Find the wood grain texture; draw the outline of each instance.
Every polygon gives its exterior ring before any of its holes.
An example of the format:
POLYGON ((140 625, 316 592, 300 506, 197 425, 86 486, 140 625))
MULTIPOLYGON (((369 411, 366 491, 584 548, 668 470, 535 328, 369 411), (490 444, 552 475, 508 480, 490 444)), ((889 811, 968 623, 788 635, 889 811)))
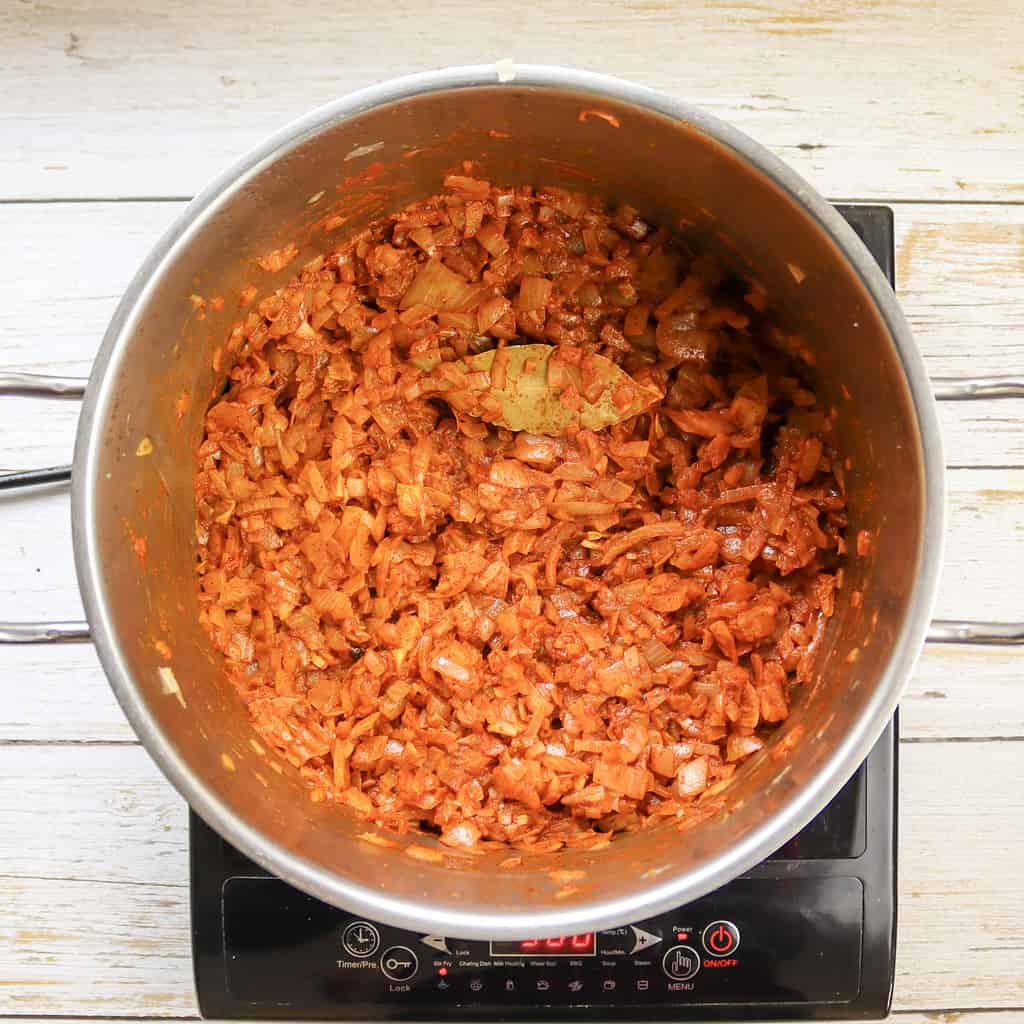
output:
MULTIPOLYGON (((185 205, 173 203, 0 204, 0 236, 8 240, 0 255, 0 368, 86 376, 108 322, 128 282, 148 251, 185 205)), ((1013 290, 1024 278, 1024 206, 903 204, 896 206, 898 291, 930 373, 939 377, 1012 372, 1024 366, 1024 294, 1013 290)), ((947 461, 952 466, 1024 466, 1024 401, 993 401, 980 403, 942 403, 940 410, 947 461)), ((77 414, 76 403, 6 399, 0 402, 0 471, 69 461, 77 414), (48 429, 36 429, 43 416, 48 429)))
MULTIPOLYGON (((0 1014, 190 1015, 195 1013, 189 954, 185 807, 139 747, 65 748, 0 747, 0 819, 6 827, 0 865, 0 1014)), ((1017 777, 1023 742, 905 744, 901 754, 902 810, 900 942, 897 963, 897 1009, 910 1010, 1024 1005, 1024 885, 1019 870, 1019 851, 1024 841, 1024 795, 1019 786, 993 783, 1017 777), (957 809, 971 807, 970 828, 957 827, 957 809), (942 942, 937 923, 956 931, 957 943, 942 942)))
MULTIPOLYGON (((997 0, 819 0, 631 0, 542 0, 530 5, 404 0, 370 9, 342 0, 310 0, 299 7, 268 0, 9 0, 0 12, 0 369, 86 374, 119 297, 147 251, 183 207, 181 202, 79 202, 82 198, 185 197, 288 119, 354 88, 413 70, 504 58, 574 65, 620 75, 703 107, 753 135, 832 197, 896 200, 898 291, 931 375, 1021 373, 1024 360, 1024 17, 997 0)), ((92 647, 0 649, 0 1021, 196 1019, 189 940, 185 807, 138 745, 108 688, 92 647)), ((927 648, 903 699, 900 935, 895 1004, 900 1024, 1007 1024, 1024 1020, 1024 796, 1019 781, 1024 748, 1024 692, 1019 649, 944 646, 927 648)), ((948 553, 938 612, 944 616, 1024 617, 1019 582, 1023 573, 1024 401, 940 406, 950 487, 948 553)), ((78 617, 66 491, 54 489, 28 497, 0 497, 0 617, 78 617)), ((0 401, 0 470, 67 462, 78 406, 20 400, 0 401)))
POLYGON ((187 195, 281 124, 319 104, 375 81, 426 68, 514 59, 525 62, 573 65, 622 76, 705 108, 764 142, 826 193, 845 196, 1021 200, 1024 188, 1017 173, 1024 151, 1020 101, 1024 26, 997 0, 958 0, 937 7, 929 0, 826 0, 811 7, 799 0, 713 2, 547 0, 521 8, 445 0, 426 6, 411 0, 378 6, 368 18, 357 3, 317 0, 296 8, 269 0, 95 2, 22 0, 4 5, 0 20, 0 88, 5 98, 0 115, 0 194, 10 197, 187 195))
MULTIPOLYGON (((30 876, 3 880, 4 901, 0 914, 0 1013, 7 1015, 40 1014, 134 1017, 198 1016, 193 988, 187 888, 143 884, 121 885, 93 880, 62 881, 30 876)), ((187 879, 187 858, 182 847, 178 877, 187 879)))
MULTIPOLYGON (((983 373, 1016 373, 1024 363, 1020 346, 1024 333, 1024 297, 1017 293, 1024 279, 1024 206, 993 208, 985 206, 924 206, 896 207, 896 289, 918 343, 934 375, 961 376, 983 373)), ((1020 409, 1003 412, 1020 417, 1020 409)))

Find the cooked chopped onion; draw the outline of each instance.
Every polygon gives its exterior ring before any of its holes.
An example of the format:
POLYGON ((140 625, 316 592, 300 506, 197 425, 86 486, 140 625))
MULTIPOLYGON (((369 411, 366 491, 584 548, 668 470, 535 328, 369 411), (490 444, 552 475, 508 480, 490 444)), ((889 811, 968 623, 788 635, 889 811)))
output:
POLYGON ((745 758, 761 749, 764 745, 763 740, 753 735, 747 736, 743 735, 729 734, 726 746, 726 761, 735 761, 745 758))
POLYGON ((447 268, 440 259, 434 258, 425 263, 401 298, 400 308, 404 310, 420 305, 438 310, 453 311, 470 311, 478 305, 482 296, 480 287, 471 284, 464 278, 447 268))
MULTIPOLYGON (((405 841, 408 857, 434 863, 503 843, 540 852, 602 848, 614 833, 671 820, 691 826, 728 798, 735 774, 789 715, 792 691, 808 678, 822 630, 835 608, 845 517, 840 455, 830 447, 830 415, 818 408, 791 355, 734 297, 743 293, 705 256, 696 256, 626 205, 612 214, 595 198, 555 188, 494 188, 468 173, 447 177, 445 194, 413 205, 307 264, 283 288, 244 310, 227 346, 233 362, 224 393, 207 412, 195 486, 200 618, 267 750, 293 766, 314 801, 330 801, 391 834, 427 831, 442 843, 405 841)), ((288 245, 263 262, 278 271, 298 253, 288 245)), ((765 294, 752 285, 746 303, 764 314, 765 294)), ((389 845, 375 830, 361 833, 365 842, 389 845)))
POLYGON ((543 308, 549 300, 553 287, 553 283, 550 279, 533 275, 528 275, 523 277, 516 301, 516 309, 522 312, 529 312, 543 308))
POLYGON ((642 650, 645 658, 652 668, 656 669, 670 662, 673 657, 671 650, 656 638, 651 638, 644 643, 642 650))
POLYGON ((698 757, 684 764, 677 775, 676 790, 680 796, 689 797, 699 794, 707 786, 708 772, 708 761, 706 757, 698 757))

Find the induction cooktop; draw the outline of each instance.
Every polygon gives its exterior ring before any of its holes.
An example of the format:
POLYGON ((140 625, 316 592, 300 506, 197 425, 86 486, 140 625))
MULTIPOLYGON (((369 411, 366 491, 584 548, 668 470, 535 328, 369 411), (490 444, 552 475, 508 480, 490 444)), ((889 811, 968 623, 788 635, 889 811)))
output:
MULTIPOLYGON (((328 906, 273 877, 230 846, 193 814, 190 822, 192 935, 196 983, 201 1012, 210 1018, 291 1018, 356 1020, 590 1021, 806 1018, 829 1019, 884 1017, 889 1010, 894 972, 896 920, 896 835, 897 723, 894 718, 856 774, 818 817, 766 861, 708 896, 664 914, 605 931, 543 939, 491 942, 408 932, 328 906)), ((893 281, 893 223, 891 209, 877 206, 840 206, 840 210, 893 281)))

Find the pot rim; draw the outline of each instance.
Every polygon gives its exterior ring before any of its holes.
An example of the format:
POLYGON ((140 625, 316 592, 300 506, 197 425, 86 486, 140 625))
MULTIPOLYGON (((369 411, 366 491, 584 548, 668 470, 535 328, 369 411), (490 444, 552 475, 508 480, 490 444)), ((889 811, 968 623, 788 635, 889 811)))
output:
POLYGON ((203 819, 256 863, 304 891, 337 906, 398 927, 468 938, 499 939, 569 934, 632 923, 699 898, 754 866, 791 838, 822 809, 860 765, 890 719, 923 644, 937 592, 944 534, 944 466, 936 408, 923 362, 895 296, 879 267, 846 221, 798 173, 744 133, 694 106, 618 78, 564 67, 516 64, 510 69, 502 63, 435 70, 378 83, 318 107, 286 125, 216 177, 186 208, 161 238, 132 279, 108 327, 92 369, 77 432, 71 490, 72 528, 79 588, 98 655, 118 701, 143 745, 169 780, 203 819), (444 90, 506 86, 573 90, 642 107, 693 126, 752 165, 802 206, 853 267, 882 319, 898 353, 917 421, 924 473, 924 510, 916 577, 908 611, 871 700, 831 756, 827 768, 743 838, 694 871, 660 880, 621 899, 584 901, 572 907, 496 914, 394 898, 384 892, 357 885, 292 853, 245 822, 213 794, 171 744, 149 711, 121 653, 107 603, 97 538, 96 477, 102 446, 101 428, 109 418, 122 340, 129 335, 161 268, 240 182, 327 127, 378 106, 444 90))

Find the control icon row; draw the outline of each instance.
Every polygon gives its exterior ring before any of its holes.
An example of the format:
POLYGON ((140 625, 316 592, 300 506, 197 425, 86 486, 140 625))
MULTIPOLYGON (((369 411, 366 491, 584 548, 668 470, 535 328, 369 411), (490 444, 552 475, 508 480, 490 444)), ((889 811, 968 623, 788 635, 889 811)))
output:
MULTIPOLYGON (((585 980, 573 978, 564 983, 560 981, 553 983, 549 978, 537 978, 530 984, 523 984, 524 989, 544 994, 563 988, 574 995, 583 992, 587 988, 585 980)), ((603 978, 600 986, 602 993, 614 993, 620 982, 613 978, 603 978)), ((484 981, 479 978, 472 978, 467 985, 472 993, 479 993, 485 989, 484 981)), ((514 993, 518 990, 517 979, 506 978, 502 986, 505 992, 514 993)), ((649 991, 650 981, 646 978, 635 979, 634 986, 637 991, 649 991)), ((447 990, 452 986, 447 977, 442 977, 435 986, 440 990, 447 990)))
MULTIPOLYGON (((376 954, 381 944, 380 932, 372 923, 365 921, 353 921, 345 928, 342 937, 342 946, 349 955, 358 959, 365 959, 376 954)), ((740 942, 740 931, 734 923, 726 920, 716 920, 707 925, 701 933, 701 942, 708 955, 715 957, 729 956, 738 949, 740 942)), ((676 981, 687 981, 695 977, 701 967, 701 956, 692 946, 676 945, 667 950, 662 959, 662 968, 667 977, 676 981)), ((412 950, 404 946, 391 946, 381 957, 380 964, 383 974, 393 982, 406 982, 414 976, 419 966, 418 958, 412 950)), ((631 925, 634 940, 630 952, 635 954, 661 942, 661 936, 631 925)), ((445 937, 430 935, 420 939, 424 944, 447 955, 451 955, 445 937)), ((538 984, 539 991, 546 990, 538 984)))

